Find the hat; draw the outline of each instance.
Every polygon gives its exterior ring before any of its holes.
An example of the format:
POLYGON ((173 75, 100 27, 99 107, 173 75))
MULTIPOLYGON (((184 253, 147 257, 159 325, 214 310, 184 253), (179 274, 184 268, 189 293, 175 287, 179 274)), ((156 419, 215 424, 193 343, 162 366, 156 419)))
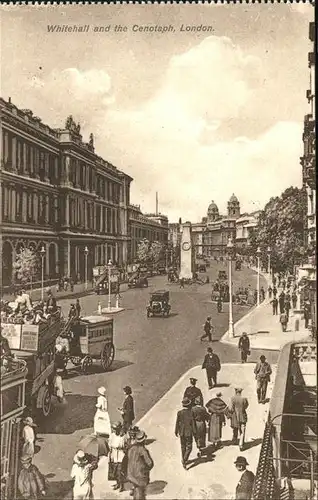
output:
POLYGON ((238 387, 237 388, 236 386, 235 391, 240 393, 244 390, 242 388, 238 387))
POLYGON ((182 405, 186 407, 191 405, 191 400, 189 398, 185 397, 182 401, 182 405))
POLYGON ((243 332, 242 334, 243 336, 247 336, 247 332, 243 332))
POLYGON ((209 316, 208 315, 207 320, 211 320, 211 316, 209 316))
POLYGON ((235 462, 233 463, 236 465, 241 465, 245 466, 249 465, 245 457, 243 456, 238 456, 235 462))
POLYGON ((47 295, 49 293, 52 293, 50 288, 47 288, 46 291, 47 295))
POLYGON ((122 427, 122 423, 118 421, 119 422, 115 422, 111 424, 112 429, 116 430, 121 428, 122 427))
POLYGON ((98 388, 97 391, 98 393, 104 396, 106 395, 106 388, 103 386, 102 386, 98 388))
POLYGON ((24 418, 23 423, 27 425, 36 427, 36 424, 34 422, 32 417, 28 416, 29 417, 24 418))
POLYGON ((222 393, 221 392, 217 392, 216 395, 216 397, 221 397, 222 395, 222 393))
POLYGON ((213 350, 210 346, 209 348, 207 348, 208 353, 209 352, 213 352, 213 350))
POLYGON ((81 463, 86 460, 86 455, 83 450, 78 450, 75 455, 73 459, 74 462, 77 463, 81 463))
POLYGON ((132 392, 132 390, 130 386, 126 386, 122 389, 128 394, 131 394, 132 392))
POLYGON ((197 382, 197 378, 191 377, 190 376, 190 380, 189 378, 190 382, 197 382))
POLYGON ((139 433, 138 431, 135 437, 135 440, 140 443, 144 442, 147 436, 146 436, 145 432, 140 430, 139 433))

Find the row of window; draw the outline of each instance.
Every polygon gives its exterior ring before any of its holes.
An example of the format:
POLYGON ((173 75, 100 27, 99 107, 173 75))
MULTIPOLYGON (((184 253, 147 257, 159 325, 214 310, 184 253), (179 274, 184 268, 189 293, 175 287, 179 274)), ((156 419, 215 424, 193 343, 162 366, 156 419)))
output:
POLYGON ((48 224, 52 225, 58 223, 59 214, 58 199, 57 195, 45 194, 25 190, 21 187, 13 188, 13 187, 2 186, 2 217, 4 221, 14 222, 48 224))

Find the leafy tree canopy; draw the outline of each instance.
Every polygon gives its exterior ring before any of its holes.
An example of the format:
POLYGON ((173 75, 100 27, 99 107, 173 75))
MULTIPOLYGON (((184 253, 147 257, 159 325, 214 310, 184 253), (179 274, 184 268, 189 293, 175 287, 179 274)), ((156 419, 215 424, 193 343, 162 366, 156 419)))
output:
POLYGON ((24 248, 17 256, 16 261, 12 264, 16 272, 17 279, 21 282, 25 284, 31 281, 32 278, 36 276, 39 268, 39 259, 36 253, 34 253, 30 248, 24 248))
POLYGON ((165 247, 161 242, 155 241, 151 243, 148 239, 144 239, 139 242, 137 250, 137 257, 139 261, 144 264, 156 264, 160 260, 164 258, 165 247))

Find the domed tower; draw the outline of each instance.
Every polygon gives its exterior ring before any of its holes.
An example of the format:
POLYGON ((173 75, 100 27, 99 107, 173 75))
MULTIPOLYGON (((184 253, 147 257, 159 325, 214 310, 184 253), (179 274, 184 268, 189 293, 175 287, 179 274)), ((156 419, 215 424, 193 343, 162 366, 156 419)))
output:
POLYGON ((207 217, 208 222, 212 222, 216 221, 219 217, 219 211, 217 206, 213 200, 212 201, 208 208, 207 217))
POLYGON ((239 218, 240 216, 240 204, 237 198, 233 193, 228 202, 228 217, 235 218, 239 218))

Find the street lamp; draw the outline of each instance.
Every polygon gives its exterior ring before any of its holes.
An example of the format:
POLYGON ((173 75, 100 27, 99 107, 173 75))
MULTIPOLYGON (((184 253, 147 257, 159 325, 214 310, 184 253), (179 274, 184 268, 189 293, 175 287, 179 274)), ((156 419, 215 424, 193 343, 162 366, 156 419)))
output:
POLYGON ((228 241, 227 247, 229 266, 229 331, 229 335, 230 337, 234 337, 233 313, 232 289, 232 262, 234 255, 234 245, 231 237, 228 241))
POLYGON ((271 274, 271 248, 269 245, 267 249, 268 261, 268 272, 270 276, 271 274))
POLYGON ((86 245, 84 249, 85 263, 85 289, 87 292, 88 286, 88 255, 89 251, 87 246, 86 245))
POLYGON ((112 262, 113 261, 109 260, 108 265, 108 309, 110 312, 111 308, 111 276, 112 262))
POLYGON ((41 300, 43 303, 44 299, 44 261, 46 253, 45 247, 43 246, 42 246, 40 251, 41 259, 41 300))
POLYGON ((260 304, 260 260, 261 252, 260 247, 258 247, 256 252, 257 260, 257 306, 261 305, 260 304))

